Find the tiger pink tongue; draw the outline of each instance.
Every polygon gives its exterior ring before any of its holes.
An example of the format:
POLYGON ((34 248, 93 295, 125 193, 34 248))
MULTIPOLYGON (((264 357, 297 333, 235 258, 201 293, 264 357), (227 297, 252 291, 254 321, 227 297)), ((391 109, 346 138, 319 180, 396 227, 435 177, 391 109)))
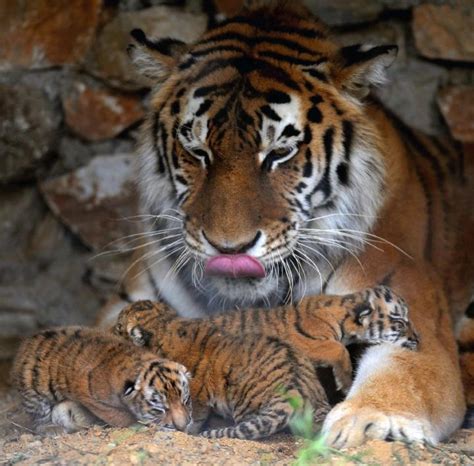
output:
POLYGON ((234 255, 222 255, 216 256, 208 260, 205 267, 205 274, 213 276, 221 276, 233 278, 263 278, 266 274, 264 267, 258 260, 248 255, 242 254, 236 254, 234 255))

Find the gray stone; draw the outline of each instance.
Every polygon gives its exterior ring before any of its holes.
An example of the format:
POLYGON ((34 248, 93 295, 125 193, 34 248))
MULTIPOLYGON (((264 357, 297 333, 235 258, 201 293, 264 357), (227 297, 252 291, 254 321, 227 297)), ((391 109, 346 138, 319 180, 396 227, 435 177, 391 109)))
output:
POLYGON ((396 61, 388 71, 389 81, 381 88, 377 92, 382 101, 395 113, 411 126, 430 134, 436 135, 442 132, 442 124, 436 108, 435 94, 438 87, 446 81, 447 71, 442 67, 416 59, 396 61))
POLYGON ((172 37, 187 42, 191 42, 198 38, 206 29, 207 17, 203 14, 195 14, 171 7, 159 6, 135 12, 124 12, 117 14, 110 22, 105 25, 99 34, 90 54, 87 65, 88 70, 95 75, 105 80, 112 85, 128 89, 137 89, 149 86, 151 83, 136 72, 126 52, 126 48, 132 40, 129 34, 132 29, 137 28, 143 29, 147 35, 153 38, 172 37))
MULTIPOLYGON (((45 207, 38 193, 37 189, 31 187, 25 188, 11 188, 0 189, 0 259, 8 259, 15 260, 18 256, 18 251, 22 251, 27 247, 30 236, 37 222, 41 219, 44 214, 45 207)), ((0 285, 2 281, 2 277, 0 272, 0 285)))
POLYGON ((51 152, 55 144, 60 117, 54 109, 53 105, 41 91, 27 86, 0 84, 0 113, 2 117, 0 123, 0 174, 0 184, 12 181, 24 180, 32 177, 51 152))
POLYGON ((311 11, 322 19, 327 24, 335 26, 371 21, 377 18, 385 6, 381 1, 373 0, 304 0, 304 3, 309 7, 311 11))
POLYGON ((134 156, 127 154, 117 154, 110 156, 99 156, 93 159, 88 165, 68 174, 42 182, 40 186, 47 203, 52 210, 85 244, 93 249, 98 250, 134 231, 134 223, 123 220, 136 214, 132 161, 134 156))

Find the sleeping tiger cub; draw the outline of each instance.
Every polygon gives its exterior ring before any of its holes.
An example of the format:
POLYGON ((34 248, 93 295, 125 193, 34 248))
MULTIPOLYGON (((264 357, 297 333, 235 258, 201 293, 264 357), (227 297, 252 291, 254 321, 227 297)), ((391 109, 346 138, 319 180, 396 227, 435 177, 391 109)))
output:
POLYGON ((209 320, 188 319, 180 318, 167 304, 139 301, 125 308, 120 314, 114 332, 131 340, 137 345, 149 347, 161 356, 177 360, 192 369, 191 393, 194 405, 195 430, 199 429, 212 408, 220 414, 233 417, 238 426, 202 432, 207 437, 223 437, 256 438, 276 432, 287 425, 292 415, 292 410, 277 389, 279 385, 293 391, 317 411, 316 422, 326 413, 328 406, 314 369, 314 362, 337 367, 340 384, 347 389, 351 379, 351 364, 346 348, 340 343, 355 341, 374 343, 388 341, 413 349, 417 347, 418 339, 407 317, 407 308, 403 301, 392 294, 388 288, 380 287, 360 293, 339 297, 326 297, 313 306, 310 298, 297 307, 289 306, 261 312, 237 312, 230 316, 222 315, 209 320), (332 314, 335 303, 343 305, 346 311, 332 314), (246 336, 234 337, 225 331, 239 332, 246 336), (196 418, 196 401, 202 417, 196 418), (281 409, 280 417, 275 414, 277 405, 281 409), (309 387, 317 388, 313 395, 309 387))
POLYGON ((179 319, 165 306, 149 301, 138 301, 123 309, 114 328, 115 333, 132 341, 138 346, 146 346, 161 357, 169 358, 185 365, 191 371, 190 388, 193 410, 193 422, 185 431, 194 434, 199 432, 205 437, 214 438, 227 437, 245 439, 256 439, 268 436, 286 428, 295 412, 288 402, 288 397, 304 400, 301 410, 312 409, 315 425, 320 425, 330 408, 326 395, 318 379, 312 362, 285 342, 275 337, 258 335, 246 335, 245 339, 225 334, 208 321, 179 319), (212 411, 235 422, 234 426, 200 431, 212 411))
POLYGON ((32 416, 36 428, 51 422, 70 432, 86 427, 99 419, 112 426, 127 426, 137 421, 145 423, 174 424, 177 428, 184 429, 191 419, 189 394, 188 375, 186 368, 180 364, 159 358, 153 353, 140 349, 118 337, 95 330, 78 327, 65 327, 41 332, 23 342, 13 364, 12 379, 21 396, 25 410, 32 416))
MULTIPOLYGON (((235 311, 231 313, 221 314, 208 318, 212 324, 229 334, 240 335, 256 333, 279 337, 318 365, 332 367, 337 387, 346 393, 352 382, 352 366, 349 353, 344 345, 358 342, 374 344, 384 342, 391 342, 410 349, 417 349, 418 337, 408 317, 408 309, 405 301, 387 287, 379 286, 356 293, 340 296, 314 296, 303 299, 300 304, 269 309, 256 309, 235 311)), ((152 313, 147 307, 133 306, 126 308, 122 313, 117 325, 121 330, 124 320, 132 330, 136 325, 146 329, 156 325, 158 321, 178 318, 177 313, 163 303, 155 303, 152 313)))

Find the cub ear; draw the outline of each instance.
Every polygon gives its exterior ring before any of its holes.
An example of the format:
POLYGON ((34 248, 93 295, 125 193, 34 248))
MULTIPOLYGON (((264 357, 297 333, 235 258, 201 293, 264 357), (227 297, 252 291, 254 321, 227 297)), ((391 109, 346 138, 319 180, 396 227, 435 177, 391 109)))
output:
POLYGON ((132 61, 137 68, 139 72, 148 78, 160 82, 165 80, 182 55, 186 52, 187 46, 184 42, 169 38, 165 38, 155 41, 149 39, 141 29, 133 29, 130 34, 136 42, 128 46, 127 51, 132 61))
POLYGON ((137 325, 137 326, 133 327, 130 333, 130 338, 133 343, 137 346, 149 346, 150 343, 153 335, 151 332, 147 331, 141 327, 137 325))
POLYGON ((336 78, 345 92, 359 99, 366 97, 370 91, 370 86, 382 85, 387 79, 386 70, 395 60, 398 52, 398 46, 394 45, 388 45, 374 46, 358 44, 344 47, 339 50, 337 60, 339 67, 336 78))
POLYGON ((135 389, 135 383, 131 380, 126 380, 123 389, 123 395, 126 396, 130 395, 135 389))

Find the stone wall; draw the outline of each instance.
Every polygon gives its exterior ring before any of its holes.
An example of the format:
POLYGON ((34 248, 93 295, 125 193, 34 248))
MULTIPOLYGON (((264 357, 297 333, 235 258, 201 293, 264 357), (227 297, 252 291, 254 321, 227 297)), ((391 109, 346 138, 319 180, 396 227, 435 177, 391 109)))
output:
MULTIPOLYGON (((131 28, 139 27, 152 37, 169 36, 191 41, 204 32, 208 19, 197 0, 174 7, 152 0, 37 0, 33 2, 6 0, 0 2, 0 357, 10 357, 18 336, 54 324, 90 323, 96 311, 124 274, 129 258, 126 253, 102 254, 106 250, 124 249, 126 242, 122 239, 136 228, 134 189, 131 174, 134 140, 147 106, 147 84, 138 77, 129 64, 125 50, 131 28)), ((379 92, 385 103, 410 124, 432 134, 443 133, 446 123, 455 138, 465 144, 474 143, 474 13, 471 0, 422 2, 413 0, 306 0, 309 6, 333 27, 343 43, 397 43, 400 48, 398 60, 392 68, 392 83, 379 92)))

